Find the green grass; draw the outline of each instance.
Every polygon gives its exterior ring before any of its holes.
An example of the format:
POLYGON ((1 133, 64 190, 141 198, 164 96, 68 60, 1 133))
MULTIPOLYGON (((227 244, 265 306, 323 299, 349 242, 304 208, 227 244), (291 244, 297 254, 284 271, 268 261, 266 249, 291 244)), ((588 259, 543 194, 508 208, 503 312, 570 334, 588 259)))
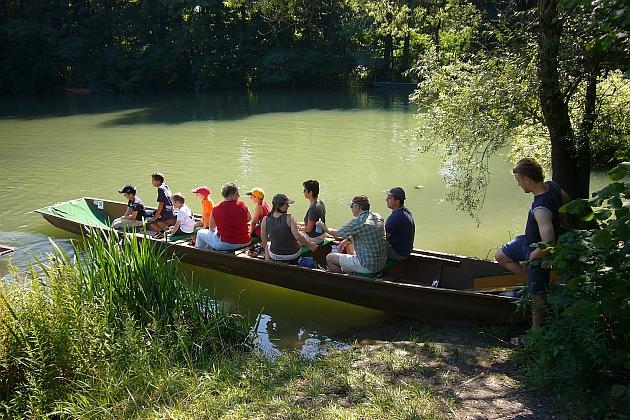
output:
MULTIPOLYGON (((148 243, 129 238, 121 242, 92 233, 75 249, 76 261, 57 249, 52 257, 27 273, 13 272, 10 281, 0 284, 0 417, 36 418, 45 417, 110 419, 129 418, 265 418, 281 419, 324 418, 337 419, 390 418, 395 419, 448 418, 454 401, 430 387, 427 375, 433 371, 425 352, 414 350, 415 342, 403 347, 355 348, 349 351, 330 350, 327 357, 308 361, 294 351, 288 351, 275 360, 267 360, 252 351, 251 323, 215 304, 206 292, 189 288, 176 263, 148 243)), ((430 354, 441 352, 431 348, 430 354)))

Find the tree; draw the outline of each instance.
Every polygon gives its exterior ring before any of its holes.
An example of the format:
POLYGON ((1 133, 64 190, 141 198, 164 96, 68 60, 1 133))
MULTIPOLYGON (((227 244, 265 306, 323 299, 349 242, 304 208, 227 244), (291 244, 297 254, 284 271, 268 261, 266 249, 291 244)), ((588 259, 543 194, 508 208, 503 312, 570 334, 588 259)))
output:
MULTIPOLYGON (((591 155, 591 134, 595 126, 603 95, 598 94, 597 87, 614 69, 627 69, 627 41, 621 35, 611 40, 600 4, 559 4, 554 0, 539 0, 537 9, 518 11, 507 8, 503 10, 502 17, 478 34, 479 52, 460 56, 456 63, 443 67, 420 62, 417 69, 426 79, 414 97, 428 112, 426 128, 428 133, 442 140, 447 160, 475 159, 467 165, 473 170, 455 174, 450 181, 453 192, 450 197, 456 199, 467 198, 459 206, 474 215, 482 204, 487 181, 487 167, 484 163, 489 154, 509 145, 516 133, 538 127, 544 128, 550 144, 553 178, 573 197, 588 196, 591 155), (477 112, 478 120, 472 121, 464 113, 477 112), (461 109, 452 107, 451 102, 462 103, 461 109), (503 80, 503 72, 511 75, 511 80, 503 80), (461 151, 467 153, 465 159, 457 158, 461 151)), ((604 0, 600 3, 616 3, 604 0)))

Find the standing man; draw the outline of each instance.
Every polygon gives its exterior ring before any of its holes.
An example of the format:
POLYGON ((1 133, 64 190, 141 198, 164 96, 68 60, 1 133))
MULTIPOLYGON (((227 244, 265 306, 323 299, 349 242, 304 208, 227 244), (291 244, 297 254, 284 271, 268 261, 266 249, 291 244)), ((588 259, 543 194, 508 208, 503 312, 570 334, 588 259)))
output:
POLYGON ((534 197, 528 216, 524 234, 517 237, 497 250, 495 257, 500 264, 515 274, 527 280, 529 292, 533 300, 532 321, 533 329, 541 326, 544 320, 544 314, 546 299, 546 293, 549 287, 549 269, 543 269, 540 265, 528 264, 526 273, 519 262, 530 262, 544 256, 544 251, 532 245, 542 241, 550 245, 555 244, 559 231, 560 220, 559 209, 568 197, 558 184, 552 181, 545 182, 541 166, 534 159, 524 158, 519 161, 512 171, 514 175, 518 186, 522 188, 525 193, 532 193, 534 197))
POLYGON ((223 197, 223 201, 214 207, 210 219, 210 224, 209 229, 198 230, 195 246, 197 248, 206 250, 210 249, 222 251, 228 251, 246 247, 250 243, 251 239, 248 223, 251 219, 251 215, 247 206, 240 198, 238 187, 233 183, 227 183, 222 188, 221 193, 223 197))
POLYGON ((333 237, 345 239, 351 237, 354 245, 354 254, 331 253, 327 255, 326 262, 329 270, 333 272, 372 274, 380 272, 384 267, 387 257, 387 244, 385 237, 384 220, 380 215, 369 211, 370 203, 367 196, 361 195, 354 197, 349 205, 354 218, 337 230, 329 228, 322 222, 318 221, 316 225, 333 237))
POLYGON ((388 243, 387 252, 388 258, 399 261, 406 259, 410 254, 413 248, 413 244, 415 233, 415 224, 412 213, 404 206, 404 201, 406 197, 404 189, 400 187, 394 187, 387 191, 386 203, 388 208, 392 210, 391 215, 387 218, 385 226, 386 235, 386 239, 388 243))
POLYGON ((318 198, 319 192, 319 182, 316 180, 308 180, 303 183, 304 190, 303 188, 304 197, 309 200, 309 206, 304 218, 304 223, 301 227, 303 236, 310 242, 317 244, 321 243, 324 240, 325 234, 322 230, 316 227, 316 222, 320 220, 325 224, 326 220, 325 218, 326 212, 324 203, 318 198))

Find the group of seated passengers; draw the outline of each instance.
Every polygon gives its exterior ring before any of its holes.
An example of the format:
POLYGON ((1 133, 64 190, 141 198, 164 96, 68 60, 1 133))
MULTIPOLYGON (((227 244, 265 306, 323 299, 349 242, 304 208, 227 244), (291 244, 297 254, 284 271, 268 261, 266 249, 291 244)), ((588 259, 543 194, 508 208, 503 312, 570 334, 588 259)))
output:
MULTIPOLYGON (((400 186, 386 191, 386 204, 392 211, 386 222, 378 213, 371 212, 369 198, 364 195, 355 196, 349 204, 354 217, 340 228, 334 229, 326 226, 326 210, 324 204, 319 198, 319 183, 315 180, 305 180, 303 193, 309 204, 303 223, 298 223, 288 209, 295 202, 283 194, 277 194, 273 197, 271 210, 265 199, 264 191, 257 187, 246 193, 255 205, 253 216, 246 204, 241 200, 238 187, 233 183, 224 184, 221 191, 223 201, 215 206, 209 198, 210 191, 209 187, 198 187, 192 190, 202 202, 202 220, 195 223, 193 213, 185 204, 185 199, 182 194, 172 195, 161 174, 156 172, 152 176, 152 185, 158 189, 158 207, 153 214, 145 211, 143 202, 137 197, 135 188, 128 184, 119 191, 129 202, 124 216, 115 220, 112 226, 116 228, 142 226, 145 218, 150 221, 149 228, 161 235, 169 226, 173 226, 171 235, 192 234, 196 227, 200 227, 196 235, 195 247, 199 249, 229 251, 248 247, 255 237, 260 237, 265 260, 294 261, 300 256, 301 244, 314 252, 327 234, 341 241, 336 251, 326 255, 326 263, 329 270, 335 272, 373 274, 382 271, 387 259, 402 260, 408 257, 413 247, 415 224, 411 212, 404 206, 405 192, 400 186), (176 216, 172 208, 178 209, 176 216)), ((259 253, 250 247, 250 255, 255 256, 259 253)))

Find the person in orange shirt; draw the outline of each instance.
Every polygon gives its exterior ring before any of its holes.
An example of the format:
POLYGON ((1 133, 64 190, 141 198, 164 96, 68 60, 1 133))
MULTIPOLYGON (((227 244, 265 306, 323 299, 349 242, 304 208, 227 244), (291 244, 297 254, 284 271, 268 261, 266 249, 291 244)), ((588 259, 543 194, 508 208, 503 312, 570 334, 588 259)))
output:
POLYGON ((201 227, 205 229, 209 229, 213 207, 213 203, 209 197, 211 193, 210 187, 205 186, 200 186, 190 191, 196 194, 197 198, 201 201, 202 207, 202 220, 196 223, 195 227, 201 227))

